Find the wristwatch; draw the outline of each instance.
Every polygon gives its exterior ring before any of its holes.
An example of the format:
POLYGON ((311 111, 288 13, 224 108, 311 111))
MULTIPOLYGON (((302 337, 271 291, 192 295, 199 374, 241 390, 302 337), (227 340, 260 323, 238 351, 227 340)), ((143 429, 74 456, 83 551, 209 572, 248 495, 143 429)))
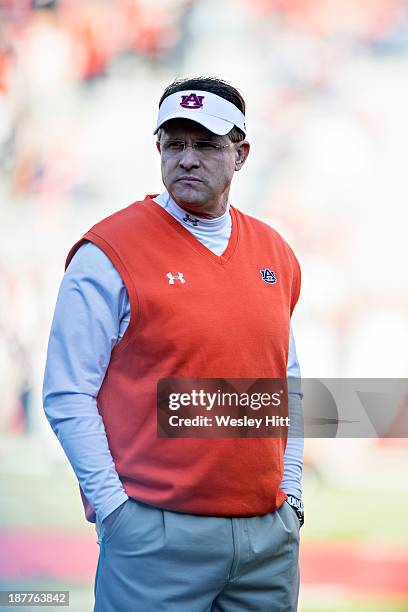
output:
POLYGON ((304 506, 302 500, 292 495, 288 495, 287 500, 286 500, 289 504, 294 510, 298 518, 300 525, 301 528, 304 523, 304 506))

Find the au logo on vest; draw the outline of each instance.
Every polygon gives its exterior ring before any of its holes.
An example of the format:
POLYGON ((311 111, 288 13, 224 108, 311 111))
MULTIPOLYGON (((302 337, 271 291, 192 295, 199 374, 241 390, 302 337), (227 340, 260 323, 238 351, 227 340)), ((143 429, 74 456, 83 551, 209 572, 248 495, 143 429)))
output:
POLYGON ((183 107, 183 108, 192 109, 199 109, 203 107, 203 103, 202 100, 203 100, 205 96, 199 96, 194 93, 192 93, 188 95, 183 95, 181 96, 182 100, 179 105, 183 107))
POLYGON ((261 269, 260 272, 262 276, 262 280, 269 284, 274 284, 277 282, 276 273, 267 268, 264 269, 261 269))
POLYGON ((185 280, 182 272, 178 272, 178 274, 176 275, 174 275, 170 272, 168 272, 167 275, 166 275, 169 280, 169 284, 174 285, 175 283, 175 281, 180 281, 182 284, 186 282, 185 280))

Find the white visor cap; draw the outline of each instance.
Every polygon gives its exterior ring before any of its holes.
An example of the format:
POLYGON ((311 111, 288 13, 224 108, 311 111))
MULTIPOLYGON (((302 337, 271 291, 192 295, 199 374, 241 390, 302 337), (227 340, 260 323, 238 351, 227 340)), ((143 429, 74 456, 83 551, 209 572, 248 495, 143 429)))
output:
POLYGON ((238 127, 246 135, 245 116, 235 105, 221 97, 211 92, 195 90, 186 90, 169 95, 162 103, 159 110, 157 124, 154 134, 156 134, 159 128, 168 120, 182 118, 191 120, 198 123, 217 135, 227 135, 234 126, 238 127))

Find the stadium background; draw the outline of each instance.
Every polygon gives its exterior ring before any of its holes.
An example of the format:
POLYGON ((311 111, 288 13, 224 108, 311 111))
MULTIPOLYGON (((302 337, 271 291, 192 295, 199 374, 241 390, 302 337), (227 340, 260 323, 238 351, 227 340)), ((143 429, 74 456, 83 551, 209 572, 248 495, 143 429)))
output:
MULTIPOLYGON (((67 250, 93 222, 148 193, 159 192, 162 187, 152 131, 162 88, 177 76, 218 75, 238 86, 247 100, 249 137, 253 147, 244 172, 236 176, 230 200, 238 207, 273 224, 292 245, 304 269, 302 295, 293 320, 303 376, 330 377, 407 377, 406 351, 408 294, 406 273, 408 97, 408 3, 403 0, 67 0, 57 3, 0 0, 0 199, 1 221, 0 262, 0 588, 70 589, 72 612, 91 610, 93 580, 98 551, 94 528, 84 520, 75 478, 41 410, 41 387, 48 332, 67 250)), ((311 440, 306 440, 305 493, 307 521, 302 533, 302 580, 299 610, 393 612, 408 610, 408 497, 406 440, 311 440)))

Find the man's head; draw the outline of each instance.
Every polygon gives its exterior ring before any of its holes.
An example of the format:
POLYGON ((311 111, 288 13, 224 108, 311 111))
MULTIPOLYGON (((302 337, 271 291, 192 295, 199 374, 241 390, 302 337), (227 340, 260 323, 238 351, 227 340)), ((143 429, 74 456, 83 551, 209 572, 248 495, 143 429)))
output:
POLYGON ((157 147, 161 155, 161 165, 163 182, 173 199, 187 211, 209 217, 220 215, 225 209, 234 172, 240 170, 246 159, 249 152, 249 144, 245 139, 245 103, 240 93, 233 87, 220 79, 200 77, 175 81, 166 88, 159 103, 159 115, 156 129, 157 137, 157 147))

